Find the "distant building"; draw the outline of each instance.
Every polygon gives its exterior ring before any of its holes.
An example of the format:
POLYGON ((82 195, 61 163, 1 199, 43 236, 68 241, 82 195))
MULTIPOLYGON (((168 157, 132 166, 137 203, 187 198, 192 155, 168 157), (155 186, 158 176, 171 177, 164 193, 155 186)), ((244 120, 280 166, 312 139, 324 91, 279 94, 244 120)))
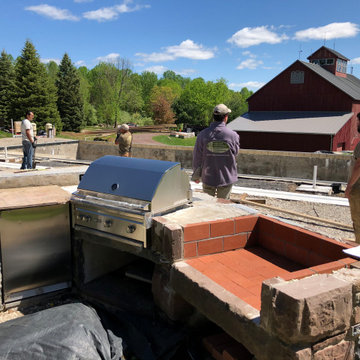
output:
POLYGON ((229 127, 241 135, 241 148, 275 150, 313 152, 319 150, 334 151, 353 150, 359 140, 359 136, 356 126, 356 115, 360 110, 360 79, 347 72, 348 59, 338 52, 323 46, 308 57, 309 62, 297 60, 291 65, 248 98, 249 111, 245 114, 229 123, 229 127))

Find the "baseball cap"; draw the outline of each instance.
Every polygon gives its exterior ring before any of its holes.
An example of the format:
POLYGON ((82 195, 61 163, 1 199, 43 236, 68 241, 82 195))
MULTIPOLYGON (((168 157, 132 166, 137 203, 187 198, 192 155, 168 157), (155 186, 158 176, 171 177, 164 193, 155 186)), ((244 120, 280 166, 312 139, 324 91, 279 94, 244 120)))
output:
POLYGON ((122 124, 120 127, 120 129, 127 131, 129 130, 129 126, 126 124, 122 124))
POLYGON ((226 105, 222 104, 217 104, 219 105, 215 106, 213 113, 216 115, 225 115, 231 113, 231 109, 229 109, 226 105))

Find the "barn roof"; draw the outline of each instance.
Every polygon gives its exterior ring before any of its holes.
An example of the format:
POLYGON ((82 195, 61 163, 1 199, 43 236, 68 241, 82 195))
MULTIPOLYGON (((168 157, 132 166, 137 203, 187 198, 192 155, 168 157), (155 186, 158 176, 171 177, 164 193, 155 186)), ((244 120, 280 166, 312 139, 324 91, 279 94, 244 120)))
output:
POLYGON ((317 50, 309 56, 306 58, 308 59, 312 58, 311 57, 322 49, 325 49, 332 53, 337 57, 344 60, 349 61, 349 59, 340 53, 334 50, 324 46, 323 46, 317 50))
POLYGON ((321 67, 320 65, 308 62, 300 61, 302 64, 319 75, 345 93, 351 97, 355 100, 360 100, 360 79, 350 74, 345 77, 336 76, 330 72, 321 67))
POLYGON ((271 111, 255 111, 253 112, 249 112, 231 121, 227 126, 231 129, 235 131, 262 132, 283 133, 311 134, 335 135, 353 115, 353 113, 337 112, 293 112, 271 111))

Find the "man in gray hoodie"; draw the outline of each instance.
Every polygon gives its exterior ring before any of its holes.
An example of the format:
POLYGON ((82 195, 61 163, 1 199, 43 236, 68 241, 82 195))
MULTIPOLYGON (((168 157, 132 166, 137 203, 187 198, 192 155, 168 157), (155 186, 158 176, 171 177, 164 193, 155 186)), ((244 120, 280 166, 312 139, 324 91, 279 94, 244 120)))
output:
POLYGON ((227 199, 230 197, 232 186, 237 180, 237 168, 236 157, 240 148, 239 135, 226 127, 228 116, 231 111, 225 104, 219 104, 214 108, 213 117, 214 120, 209 127, 200 132, 197 138, 193 154, 193 167, 194 173, 192 179, 198 183, 202 180, 203 186, 203 191, 209 195, 227 199))

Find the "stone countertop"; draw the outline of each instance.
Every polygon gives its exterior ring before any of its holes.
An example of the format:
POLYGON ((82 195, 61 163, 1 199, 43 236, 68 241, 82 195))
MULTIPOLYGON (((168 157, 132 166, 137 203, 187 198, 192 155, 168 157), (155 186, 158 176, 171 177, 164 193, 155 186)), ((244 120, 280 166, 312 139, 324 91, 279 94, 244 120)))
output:
POLYGON ((9 210, 32 207, 39 206, 43 206, 59 204, 63 204, 67 203, 70 199, 70 194, 66 191, 55 185, 51 185, 49 186, 41 186, 21 188, 5 189, 0 189, 0 210, 9 210))
POLYGON ((193 206, 162 216, 162 217, 172 223, 176 223, 182 226, 189 224, 233 218, 252 214, 258 212, 250 208, 242 205, 232 203, 229 201, 218 199, 206 194, 198 192, 194 192, 193 199, 193 206))

